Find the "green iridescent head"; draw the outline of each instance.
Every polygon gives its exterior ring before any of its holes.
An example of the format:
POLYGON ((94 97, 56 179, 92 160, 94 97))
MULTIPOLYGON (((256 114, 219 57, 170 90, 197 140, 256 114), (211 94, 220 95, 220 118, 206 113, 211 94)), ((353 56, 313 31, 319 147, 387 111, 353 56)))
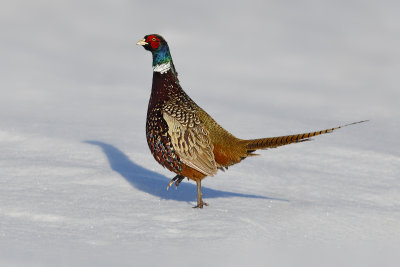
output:
POLYGON ((143 39, 138 42, 137 45, 141 45, 142 46, 147 50, 151 52, 153 56, 153 66, 154 66, 168 62, 172 60, 168 45, 164 38, 161 36, 157 34, 149 34, 151 35, 146 35, 143 39))

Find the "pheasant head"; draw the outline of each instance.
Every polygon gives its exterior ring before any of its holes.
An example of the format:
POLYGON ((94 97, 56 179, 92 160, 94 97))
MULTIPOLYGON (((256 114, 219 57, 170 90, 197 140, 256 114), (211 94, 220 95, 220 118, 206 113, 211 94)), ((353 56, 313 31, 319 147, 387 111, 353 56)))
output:
POLYGON ((149 34, 151 35, 147 35, 136 44, 142 46, 147 50, 151 52, 153 56, 153 68, 163 65, 165 66, 169 65, 169 67, 172 63, 172 59, 167 42, 165 40, 163 37, 157 34, 149 34))

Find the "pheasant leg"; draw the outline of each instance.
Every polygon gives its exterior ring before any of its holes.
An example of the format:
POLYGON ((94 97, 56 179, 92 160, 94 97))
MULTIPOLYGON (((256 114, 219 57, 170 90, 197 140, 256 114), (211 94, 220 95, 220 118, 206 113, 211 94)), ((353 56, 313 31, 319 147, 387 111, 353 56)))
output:
POLYGON ((201 180, 198 180, 196 181, 197 185, 197 205, 192 208, 203 208, 203 206, 208 206, 208 205, 205 201, 204 203, 202 199, 201 184, 201 180))

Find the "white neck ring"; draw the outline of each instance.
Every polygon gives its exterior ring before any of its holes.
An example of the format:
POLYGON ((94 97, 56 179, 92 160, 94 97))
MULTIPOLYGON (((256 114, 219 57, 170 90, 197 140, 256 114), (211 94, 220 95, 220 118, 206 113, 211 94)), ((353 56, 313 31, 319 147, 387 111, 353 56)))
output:
POLYGON ((163 74, 165 73, 171 69, 171 63, 169 60, 168 62, 160 64, 158 64, 154 66, 153 67, 153 71, 156 72, 161 72, 159 73, 163 74))

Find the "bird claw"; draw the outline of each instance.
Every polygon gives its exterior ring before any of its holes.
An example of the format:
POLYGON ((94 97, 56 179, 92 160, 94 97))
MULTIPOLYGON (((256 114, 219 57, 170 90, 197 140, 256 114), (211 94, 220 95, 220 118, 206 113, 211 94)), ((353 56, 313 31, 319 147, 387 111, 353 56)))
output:
POLYGON ((171 186, 174 181, 174 179, 172 179, 168 184, 166 189, 168 190, 170 186, 171 186))
POLYGON ((177 190, 177 186, 178 187, 180 183, 185 177, 181 175, 176 175, 175 177, 171 179, 172 180, 168 183, 167 188, 168 191, 169 187, 171 187, 171 186, 175 181, 175 187, 177 190))
POLYGON ((195 206, 192 208, 198 208, 202 209, 204 205, 205 206, 209 206, 209 204, 205 202, 200 202, 202 203, 199 203, 195 206))
POLYGON ((182 180, 184 179, 182 178, 180 179, 178 179, 175 183, 175 187, 177 188, 182 180))

